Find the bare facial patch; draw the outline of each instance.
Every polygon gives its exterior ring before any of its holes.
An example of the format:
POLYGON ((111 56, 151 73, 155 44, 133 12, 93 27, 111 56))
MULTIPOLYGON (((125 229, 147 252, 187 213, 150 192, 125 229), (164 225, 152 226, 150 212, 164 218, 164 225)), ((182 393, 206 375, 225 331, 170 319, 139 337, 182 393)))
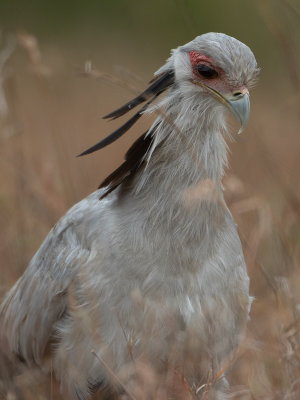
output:
POLYGON ((209 57, 205 55, 195 51, 191 51, 190 53, 189 51, 189 55, 192 67, 195 68, 197 65, 203 63, 201 64, 213 65, 213 60, 209 57))

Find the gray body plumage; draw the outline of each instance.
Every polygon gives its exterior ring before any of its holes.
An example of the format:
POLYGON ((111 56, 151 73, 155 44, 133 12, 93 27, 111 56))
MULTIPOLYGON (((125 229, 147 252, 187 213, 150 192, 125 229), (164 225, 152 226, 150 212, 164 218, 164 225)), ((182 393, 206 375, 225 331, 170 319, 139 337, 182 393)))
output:
POLYGON ((234 39, 222 34, 206 34, 175 50, 159 74, 172 69, 175 73, 175 81, 166 94, 150 111, 162 110, 148 134, 153 136, 152 145, 145 155, 145 165, 137 171, 127 184, 122 184, 100 201, 104 189, 100 189, 72 207, 52 229, 21 278, 8 293, 0 309, 1 335, 2 346, 17 354, 30 365, 38 365, 47 370, 51 364, 63 387, 74 397, 86 398, 92 385, 115 385, 111 372, 122 377, 126 386, 123 370, 133 362, 141 362, 160 372, 167 368, 183 369, 187 381, 196 387, 215 380, 224 363, 240 342, 250 307, 249 282, 240 241, 235 224, 223 198, 221 181, 227 160, 224 135, 226 131, 224 115, 226 108, 208 93, 190 82, 191 69, 187 52, 194 50, 208 53, 228 74, 230 80, 250 84, 257 72, 255 59, 248 47, 234 39))

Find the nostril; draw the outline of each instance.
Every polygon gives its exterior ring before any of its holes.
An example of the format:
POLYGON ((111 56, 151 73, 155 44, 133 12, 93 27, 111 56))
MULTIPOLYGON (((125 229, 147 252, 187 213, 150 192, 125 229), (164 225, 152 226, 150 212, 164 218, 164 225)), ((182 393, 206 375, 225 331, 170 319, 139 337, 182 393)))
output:
POLYGON ((241 91, 237 91, 232 94, 234 95, 232 96, 237 97, 242 95, 242 92, 241 91))

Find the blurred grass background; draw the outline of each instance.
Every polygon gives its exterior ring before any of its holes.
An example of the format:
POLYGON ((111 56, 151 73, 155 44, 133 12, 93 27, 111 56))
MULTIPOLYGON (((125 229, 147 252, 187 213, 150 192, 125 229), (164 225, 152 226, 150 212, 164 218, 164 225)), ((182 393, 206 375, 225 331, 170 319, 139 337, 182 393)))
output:
MULTIPOLYGON (((299 182, 300 158, 300 0, 212 0, 208 2, 193 0, 139 1, 135 0, 43 1, 0 0, 0 226, 0 297, 22 273, 50 228, 70 206, 94 190, 103 178, 120 163, 127 147, 152 122, 146 116, 131 132, 110 147, 85 158, 75 158, 77 154, 98 141, 119 125, 119 121, 108 123, 100 118, 144 88, 154 72, 169 55, 170 49, 185 43, 201 33, 212 31, 224 32, 239 39, 251 47, 262 70, 259 84, 251 94, 252 116, 246 131, 230 145, 230 168, 224 181, 227 201, 238 224, 251 280, 251 292, 255 296, 247 336, 236 362, 228 372, 233 388, 233 398, 248 399, 300 399, 300 353, 299 349, 300 285, 300 191, 299 182), (100 72, 110 74, 97 79, 81 73, 89 63, 100 72)), ((40 398, 54 398, 48 381, 37 389, 35 378, 29 377, 22 396, 33 398, 32 386, 40 398)), ((19 396, 12 388, 15 398, 19 396)))

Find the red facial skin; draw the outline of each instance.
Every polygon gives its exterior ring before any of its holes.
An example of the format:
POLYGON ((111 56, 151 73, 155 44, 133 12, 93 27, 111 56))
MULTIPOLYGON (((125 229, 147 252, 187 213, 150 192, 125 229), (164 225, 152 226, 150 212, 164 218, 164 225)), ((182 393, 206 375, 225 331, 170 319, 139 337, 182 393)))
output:
POLYGON ((235 91, 243 91, 246 89, 244 85, 242 86, 234 86, 229 82, 225 73, 222 69, 216 66, 213 59, 205 55, 195 51, 191 51, 189 54, 192 67, 193 71, 194 80, 203 83, 221 93, 226 94, 230 94, 235 91), (197 70, 197 65, 204 64, 218 72, 218 76, 213 78, 207 78, 201 75, 197 70))

